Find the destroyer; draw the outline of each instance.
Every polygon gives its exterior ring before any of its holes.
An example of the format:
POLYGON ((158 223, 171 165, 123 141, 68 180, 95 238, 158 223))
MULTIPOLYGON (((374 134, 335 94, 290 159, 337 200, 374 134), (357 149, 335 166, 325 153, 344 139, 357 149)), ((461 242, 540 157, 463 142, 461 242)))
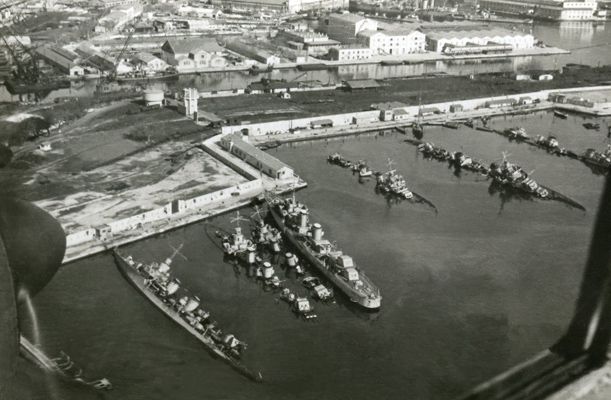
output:
POLYGON ((238 340, 231 334, 224 335, 214 322, 211 322, 209 313, 199 308, 201 302, 197 296, 191 297, 184 295, 180 298, 177 294, 181 284, 179 280, 170 276, 170 268, 173 258, 180 252, 178 248, 173 255, 160 264, 156 263, 146 264, 136 263, 131 256, 124 256, 116 249, 114 254, 117 265, 121 273, 138 291, 167 316, 190 333, 201 342, 212 355, 219 358, 230 365, 235 370, 254 381, 262 382, 261 374, 255 374, 237 360, 241 355, 241 351, 246 348, 246 344, 238 340))
POLYGON ((294 197, 285 199, 281 198, 270 192, 266 192, 265 196, 272 216, 280 228, 290 241, 304 256, 314 266, 329 280, 352 301, 370 309, 375 309, 380 307, 382 297, 378 288, 369 280, 361 269, 356 265, 351 257, 344 254, 330 242, 323 238, 322 226, 318 223, 310 224, 308 219, 309 211, 305 205, 296 202, 294 197))

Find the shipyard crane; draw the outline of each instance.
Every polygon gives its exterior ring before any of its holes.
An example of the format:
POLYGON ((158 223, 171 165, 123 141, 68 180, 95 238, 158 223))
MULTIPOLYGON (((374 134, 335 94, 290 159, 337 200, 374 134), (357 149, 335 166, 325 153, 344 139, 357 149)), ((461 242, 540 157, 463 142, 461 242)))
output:
MULTIPOLYGON (((31 50, 27 46, 23 44, 19 38, 20 35, 9 25, 0 22, 1 26, 0 33, 0 39, 7 48, 11 55, 13 61, 16 65, 17 69, 16 73, 17 77, 24 80, 37 82, 39 76, 39 72, 35 57, 31 50), (8 43, 6 32, 13 38, 14 44, 8 43), (18 54, 17 49, 21 51, 22 54, 18 54)), ((0 9, 8 8, 5 2, 1 2, 0 9)))

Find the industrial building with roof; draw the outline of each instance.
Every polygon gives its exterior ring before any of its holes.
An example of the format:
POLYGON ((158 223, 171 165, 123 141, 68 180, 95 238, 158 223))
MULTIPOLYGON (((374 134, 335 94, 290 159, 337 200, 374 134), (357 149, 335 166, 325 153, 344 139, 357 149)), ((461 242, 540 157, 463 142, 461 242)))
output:
POLYGON ((84 74, 84 69, 76 63, 78 55, 67 50, 61 48, 47 47, 44 46, 36 48, 35 53, 47 63, 61 71, 61 72, 70 76, 79 76, 84 74))
POLYGON ((487 52, 486 47, 495 46, 494 48, 498 50, 503 49, 507 50, 506 44, 512 47, 508 50, 517 49, 523 49, 532 48, 535 43, 534 37, 530 34, 523 33, 500 29, 492 29, 488 30, 460 31, 451 31, 429 32, 426 36, 427 50, 440 53, 445 52, 451 52, 453 47, 469 47, 475 48, 480 47, 481 52, 487 52))
POLYGON ((243 140, 241 133, 234 133, 222 137, 219 143, 224 149, 248 163, 267 175, 275 179, 289 179, 294 177, 294 170, 290 167, 274 157, 243 140))
POLYGON ((372 51, 368 46, 350 45, 341 47, 334 47, 329 50, 329 59, 337 61, 352 60, 360 60, 367 59, 371 58, 372 51))
POLYGON ((598 6, 597 1, 593 0, 574 1, 552 0, 480 0, 479 4, 481 10, 513 14, 527 15, 539 18, 564 21, 602 19, 606 18, 606 12, 602 11, 597 11, 598 6))
POLYGON ((252 10, 259 11, 266 10, 280 12, 296 13, 301 11, 316 10, 328 10, 348 7, 348 0, 212 0, 211 4, 225 8, 231 8, 237 10, 252 10))
POLYGON ((423 52, 425 49, 425 34, 417 30, 407 31, 409 30, 383 30, 375 31, 365 30, 357 34, 357 38, 358 42, 370 48, 373 54, 390 55, 397 55, 423 52))
POLYGON ((195 72, 200 69, 209 68, 223 68, 226 64, 226 59, 222 57, 223 49, 214 38, 193 38, 189 39, 176 40, 172 39, 168 40, 161 47, 163 61, 169 65, 173 66, 180 72, 195 72))
POLYGON ((357 44, 357 33, 367 30, 372 31, 377 31, 378 27, 378 22, 359 15, 346 13, 347 14, 332 14, 320 21, 318 29, 322 32, 327 34, 330 39, 339 41, 343 44, 357 44))

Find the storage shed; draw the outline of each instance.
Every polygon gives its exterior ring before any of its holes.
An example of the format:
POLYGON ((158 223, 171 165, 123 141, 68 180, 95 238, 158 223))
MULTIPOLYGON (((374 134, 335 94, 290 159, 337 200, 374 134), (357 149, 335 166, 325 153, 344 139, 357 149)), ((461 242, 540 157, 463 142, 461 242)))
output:
POLYGON ((464 109, 463 105, 459 104, 451 104, 449 108, 450 110, 450 112, 454 113, 463 111, 464 109))

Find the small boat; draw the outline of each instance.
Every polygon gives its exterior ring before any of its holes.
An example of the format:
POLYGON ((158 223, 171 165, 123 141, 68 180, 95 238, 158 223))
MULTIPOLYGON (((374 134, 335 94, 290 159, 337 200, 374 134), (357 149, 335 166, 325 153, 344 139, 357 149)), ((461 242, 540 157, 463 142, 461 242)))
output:
POLYGON ((596 123, 584 123, 583 125, 586 129, 593 130, 598 130, 600 128, 600 124, 596 123))
POLYGON ((322 301, 326 301, 333 298, 333 290, 326 287, 322 284, 319 278, 315 277, 307 277, 303 279, 302 284, 305 287, 311 290, 313 297, 322 301))
POLYGON ((564 119, 566 119, 568 118, 568 114, 565 113, 558 110, 554 110, 554 116, 564 119))
POLYGON ((420 138, 423 136, 423 127, 420 123, 414 122, 412 125, 412 132, 415 137, 420 138))
POLYGON ((458 129, 459 125, 458 123, 450 121, 445 121, 442 125, 445 127, 452 129, 458 129))

